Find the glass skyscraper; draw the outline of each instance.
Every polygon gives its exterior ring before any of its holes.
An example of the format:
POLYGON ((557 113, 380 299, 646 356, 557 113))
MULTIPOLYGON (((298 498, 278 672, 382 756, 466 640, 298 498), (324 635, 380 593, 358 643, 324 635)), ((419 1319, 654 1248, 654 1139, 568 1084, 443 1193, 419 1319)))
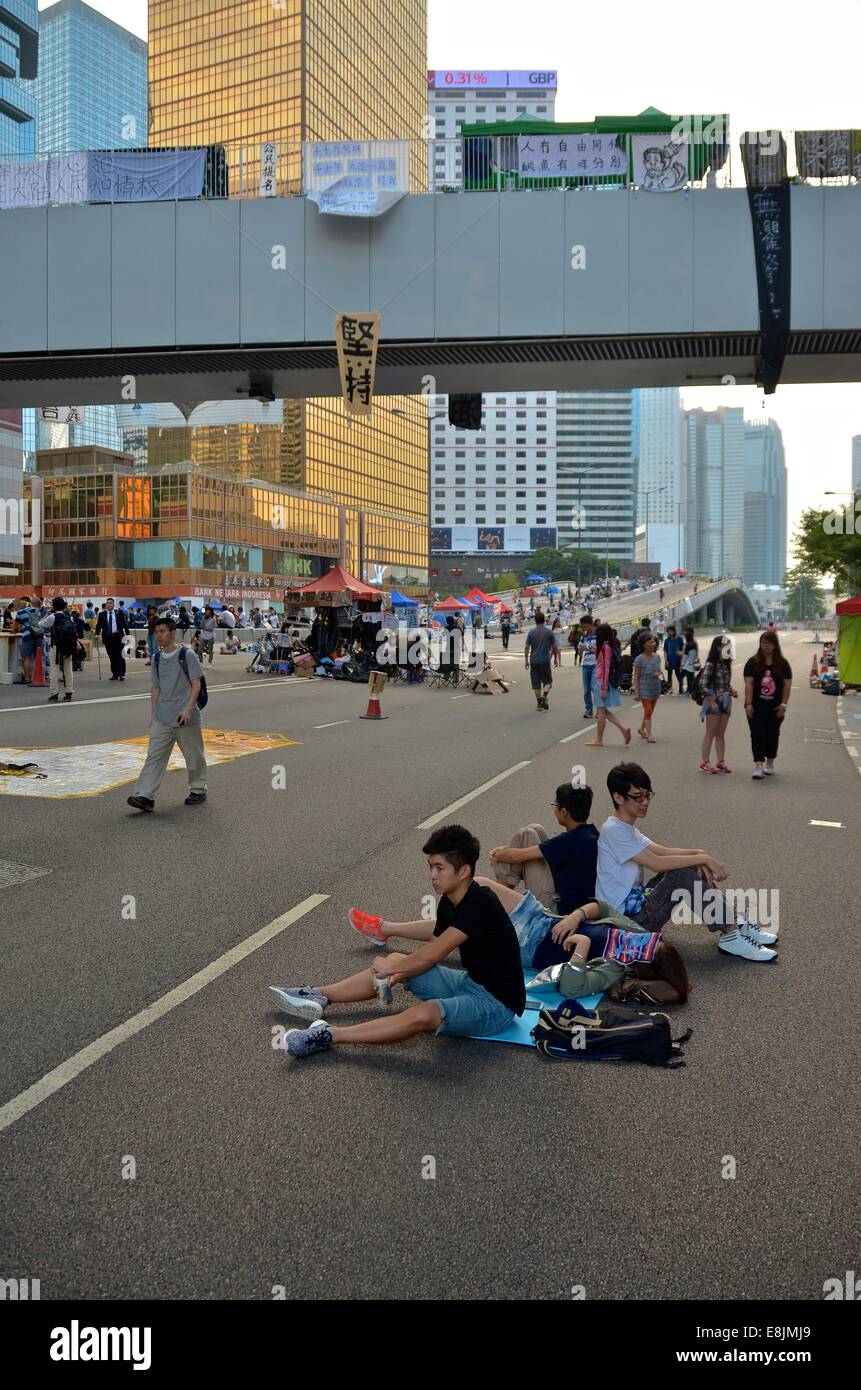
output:
MULTIPOLYGON (((232 193, 259 185, 261 143, 278 145, 277 193, 300 192, 302 140, 412 138, 411 180, 415 191, 427 188, 426 147, 421 138, 427 111, 426 0, 398 0, 360 5, 348 0, 215 0, 191 4, 184 0, 149 0, 149 145, 225 144, 232 193)), ((370 573, 390 566, 390 577, 428 575, 427 398, 387 397, 375 403, 372 420, 347 425, 340 398, 323 398, 284 403, 283 439, 273 439, 269 427, 200 427, 173 442, 167 429, 150 442, 150 467, 178 454, 237 477, 255 476, 269 483, 293 483, 298 463, 300 489, 311 496, 365 509, 368 520, 353 552, 370 573)))
POLYGON ((37 107, 34 80, 38 72, 39 18, 36 0, 0 0, 0 159, 13 159, 33 155, 37 146, 37 107))
MULTIPOLYGON (((38 78, 32 85, 38 108, 38 152, 43 155, 58 155, 86 150, 147 146, 147 46, 141 40, 79 0, 61 0, 41 12, 38 78)), ((83 425, 58 425, 38 421, 35 410, 24 411, 24 447, 30 465, 36 449, 76 447, 95 444, 115 451, 123 448, 113 405, 86 407, 83 425)))

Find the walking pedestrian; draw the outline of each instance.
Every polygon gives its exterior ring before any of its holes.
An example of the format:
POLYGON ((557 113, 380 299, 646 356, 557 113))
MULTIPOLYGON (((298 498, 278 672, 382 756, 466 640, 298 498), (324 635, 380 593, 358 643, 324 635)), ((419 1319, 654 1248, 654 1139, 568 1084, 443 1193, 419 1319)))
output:
POLYGON ((593 709, 597 688, 595 676, 596 660, 597 660, 594 621, 591 614, 584 614, 580 619, 581 636, 578 645, 578 651, 580 659, 584 699, 584 718, 591 719, 593 715, 593 709))
POLYGON ((684 644, 681 662, 680 693, 692 694, 694 676, 699 666, 699 651, 692 627, 686 627, 683 631, 684 644), (687 690, 685 693, 685 683, 687 683, 687 690))
POLYGON ((535 612, 535 625, 527 634, 524 651, 526 668, 530 673, 531 686, 536 697, 538 711, 549 711, 548 697, 553 682, 551 661, 555 660, 558 647, 556 636, 547 626, 544 613, 540 609, 535 612))
POLYGON ((210 605, 206 605, 201 623, 200 633, 201 663, 208 657, 209 665, 213 664, 214 644, 216 635, 217 623, 214 610, 210 605))
POLYGON ((507 652, 509 645, 511 630, 511 613, 503 612, 500 619, 500 625, 503 648, 507 652))
POLYGON ((657 651, 657 638, 647 632, 642 638, 640 650, 633 663, 633 682, 635 699, 640 701, 643 709, 643 717, 638 732, 647 743, 656 743, 652 733, 652 720, 654 710, 661 693, 661 661, 657 651))
POLYGON ((779 739, 791 692, 792 672, 782 653, 777 632, 762 632, 757 653, 749 659, 744 668, 745 688, 745 708, 749 723, 754 764, 753 778, 758 780, 774 774, 774 763, 778 753, 779 739))
POLYGON ((605 727, 607 720, 621 731, 626 745, 631 742, 631 732, 611 711, 622 705, 619 684, 613 684, 614 670, 618 670, 614 657, 619 655, 614 646, 612 628, 607 624, 598 624, 595 635, 596 645, 596 656, 595 679, 597 688, 595 700, 597 711, 596 738, 585 745, 592 747, 602 747, 605 727))
POLYGON ((672 693, 672 683, 674 674, 678 684, 678 695, 682 695, 682 678, 680 668, 681 654, 683 646, 683 640, 677 634, 675 625, 669 624, 667 630, 664 645, 664 657, 667 673, 667 678, 670 688, 668 693, 672 693))
POLYGON ((154 797, 163 779, 173 747, 178 743, 187 767, 190 788, 185 805, 198 805, 207 799, 207 771, 198 698, 203 687, 203 674, 199 661, 192 651, 176 644, 176 621, 171 618, 159 618, 156 628, 158 648, 152 667, 151 710, 148 753, 133 794, 128 799, 128 804, 138 810, 148 812, 154 811, 154 797))
POLYGON ((66 601, 63 597, 55 597, 52 601, 52 611, 39 622, 39 631, 49 633, 49 642, 54 648, 55 657, 50 666, 50 690, 49 703, 57 703, 59 699, 59 678, 62 669, 64 688, 64 702, 71 702, 74 690, 74 661, 78 646, 78 636, 73 618, 68 612, 66 601))
POLYGON ((737 697, 737 691, 732 687, 731 670, 731 642, 724 634, 713 639, 700 678, 700 688, 703 698, 700 716, 704 723, 699 770, 705 774, 727 773, 731 772, 725 761, 725 732, 732 710, 732 699, 737 697), (710 760, 713 743, 717 754, 716 764, 712 765, 710 760))
POLYGON ((147 654, 146 665, 150 666, 157 650, 157 642, 155 634, 155 627, 158 620, 158 610, 155 605, 149 604, 147 610, 146 622, 147 624, 147 654))
POLYGON ((39 610, 28 596, 19 599, 16 614, 22 636, 21 651, 21 660, 22 670, 21 683, 31 685, 35 667, 36 652, 43 650, 43 633, 39 630, 40 616, 39 610))
POLYGON ((112 680, 124 681, 126 674, 126 663, 123 654, 123 641, 129 630, 126 610, 114 611, 114 600, 110 597, 99 615, 96 628, 96 637, 101 637, 110 662, 112 680))

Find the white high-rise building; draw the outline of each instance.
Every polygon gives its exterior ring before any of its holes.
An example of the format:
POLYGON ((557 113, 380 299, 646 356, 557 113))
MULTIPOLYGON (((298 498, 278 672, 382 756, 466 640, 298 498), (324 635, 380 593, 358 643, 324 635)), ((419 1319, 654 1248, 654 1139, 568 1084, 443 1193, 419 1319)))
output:
POLYGON ((852 462, 851 485, 853 493, 857 495, 861 492, 861 435, 852 437, 852 462))
POLYGON ((787 483, 784 450, 780 429, 774 421, 768 421, 764 424, 744 424, 745 473, 744 526, 744 564, 743 577, 746 584, 783 586, 787 562, 787 483))
POLYGON ((518 115, 534 116, 550 122, 554 121, 557 74, 554 69, 527 71, 471 70, 438 70, 428 72, 428 132, 431 138, 429 146, 429 185, 431 189, 460 186, 463 174, 463 152, 458 138, 463 124, 485 124, 515 120, 518 115))
MULTIPOLYGON (((441 395, 431 398, 430 443, 430 527, 556 527, 556 405, 554 392, 485 395, 482 431, 467 431, 448 425, 448 397, 441 395)), ((469 548, 454 544, 454 549, 469 548)))
POLYGON ((637 559, 657 563, 665 575, 684 563, 685 459, 685 425, 679 390, 675 388, 650 388, 635 391, 635 451, 639 460, 637 492, 638 499, 637 524, 642 530, 642 546, 638 545, 637 559))
MULTIPOLYGON (((458 430, 448 426, 448 398, 442 395, 432 399, 430 441, 430 527, 463 528, 451 537, 454 550, 470 549, 471 528, 504 526, 512 530, 504 540, 523 552, 523 527, 553 528, 556 524, 556 490, 555 392, 530 392, 484 395, 484 429, 479 432, 458 430)), ((526 114, 550 121, 554 120, 556 71, 525 72, 481 70, 442 70, 428 73, 428 120, 431 187, 460 186, 463 168, 460 130, 465 123, 495 123, 526 114)))
POLYGON ((742 576, 744 564, 745 446, 743 410, 723 407, 713 411, 698 409, 687 412, 686 504, 687 510, 687 537, 686 566, 694 572, 715 577, 742 576))
POLYGON ((633 561, 636 512, 636 461, 634 445, 634 391, 630 390, 558 392, 556 414, 557 521, 560 547, 572 545, 604 557, 609 574, 615 572, 617 560, 633 561))

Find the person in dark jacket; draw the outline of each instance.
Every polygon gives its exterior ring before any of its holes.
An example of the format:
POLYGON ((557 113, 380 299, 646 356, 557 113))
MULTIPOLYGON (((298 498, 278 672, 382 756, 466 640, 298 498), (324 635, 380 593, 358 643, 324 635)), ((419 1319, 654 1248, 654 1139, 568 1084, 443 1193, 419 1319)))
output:
POLYGON ((128 618, 124 609, 115 610, 113 599, 108 599, 97 621, 96 636, 101 638, 111 664, 111 680, 125 681, 126 663, 123 654, 123 642, 129 631, 128 618))

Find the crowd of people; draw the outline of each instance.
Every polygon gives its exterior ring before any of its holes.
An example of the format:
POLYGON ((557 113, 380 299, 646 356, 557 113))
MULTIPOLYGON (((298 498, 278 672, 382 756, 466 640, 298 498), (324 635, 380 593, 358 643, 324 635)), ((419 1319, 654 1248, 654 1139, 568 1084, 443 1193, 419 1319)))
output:
POLYGON ((381 950, 371 967, 332 983, 269 986, 282 1011, 306 1024, 286 1031, 280 1046, 291 1057, 306 1057, 347 1043, 392 1044, 423 1032, 451 1036, 496 1036, 526 1010, 525 971, 543 971, 568 963, 583 967, 581 995, 590 994, 596 978, 587 967, 595 961, 615 961, 611 992, 614 997, 664 1005, 687 1001, 691 987, 683 955, 663 934, 669 922, 679 923, 678 903, 695 904, 710 890, 704 925, 716 936, 718 953, 751 963, 767 963, 777 959, 778 934, 764 930, 716 886, 728 877, 724 864, 707 849, 668 847, 648 838, 640 828, 649 813, 655 793, 648 772, 635 762, 622 762, 611 769, 606 783, 612 809, 599 831, 591 821, 593 789, 562 784, 554 793, 554 815, 561 830, 553 837, 535 822, 515 833, 510 844, 491 850, 494 878, 475 875, 481 847, 475 836, 461 825, 445 825, 434 831, 424 846, 432 889, 440 897, 435 920, 395 922, 356 908, 349 913, 350 925, 366 943, 381 950), (334 1005, 375 999, 390 1004, 396 986, 405 986, 417 1002, 399 1012, 351 1026, 333 1024, 327 1015, 334 1005), (412 954, 386 950, 392 938, 422 943, 412 954), (459 950, 463 971, 442 964, 454 950, 459 950))

